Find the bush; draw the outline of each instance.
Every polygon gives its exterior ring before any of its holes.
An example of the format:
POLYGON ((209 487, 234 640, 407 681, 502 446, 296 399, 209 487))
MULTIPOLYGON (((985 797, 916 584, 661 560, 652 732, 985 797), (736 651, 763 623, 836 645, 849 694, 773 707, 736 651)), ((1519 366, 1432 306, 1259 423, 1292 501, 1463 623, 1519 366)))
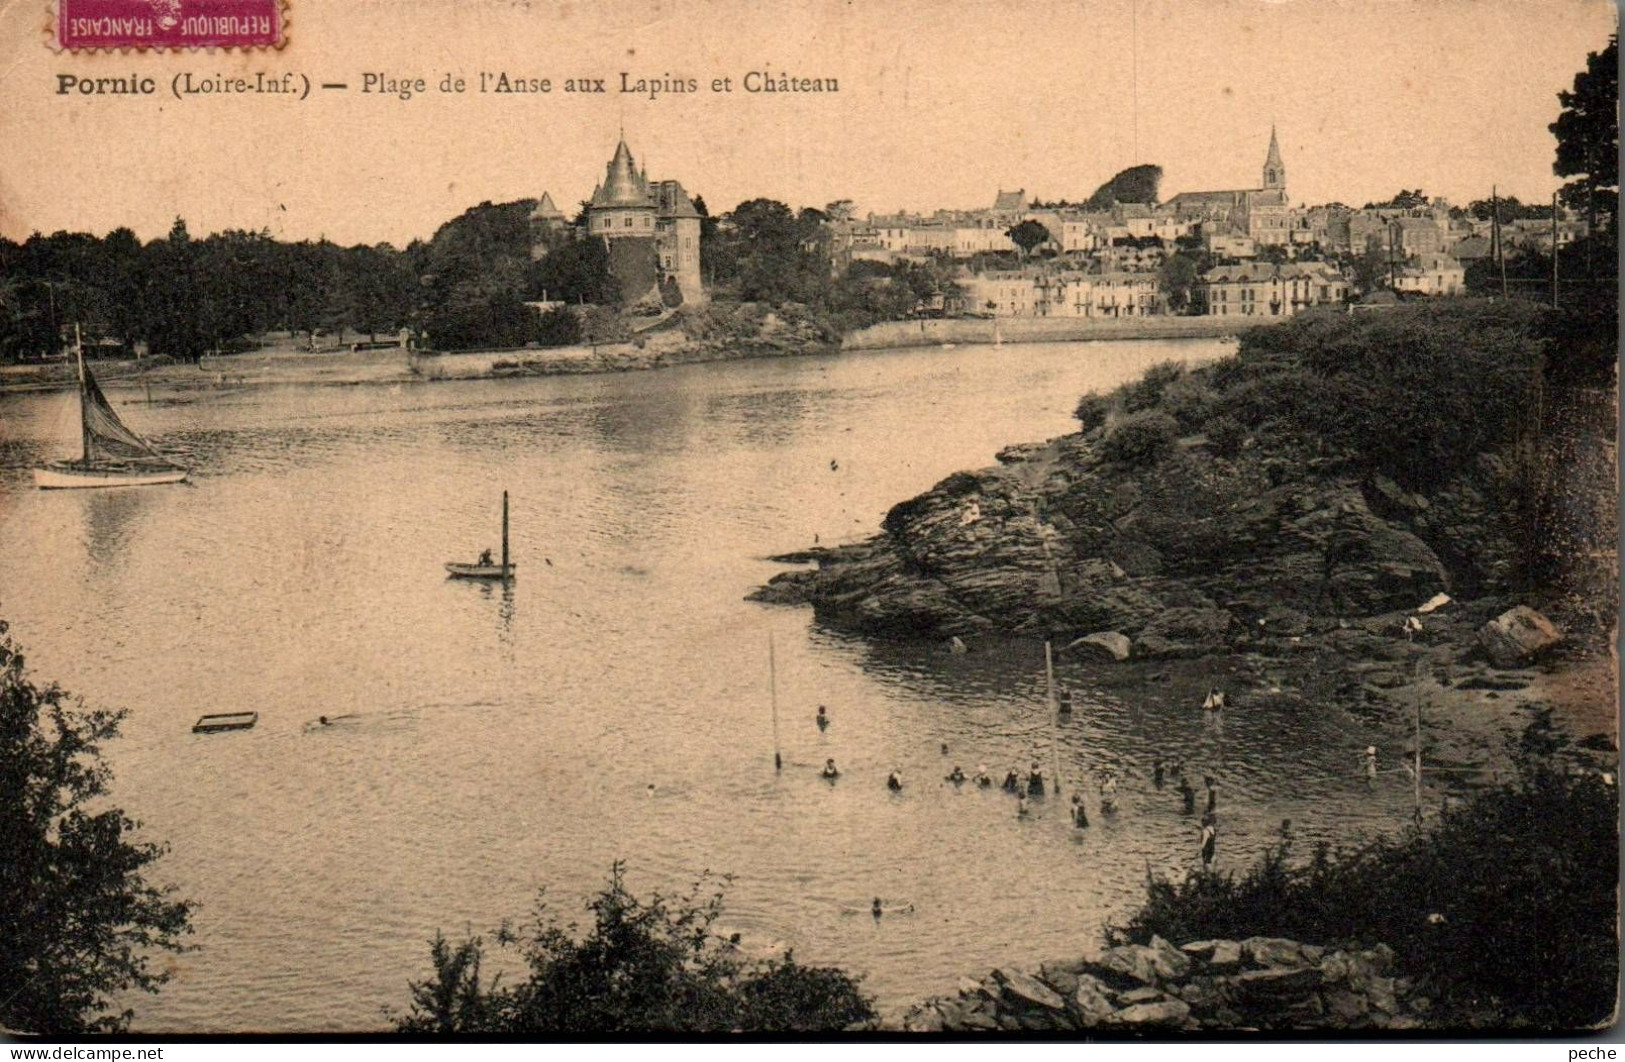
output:
POLYGON ((532 331, 533 341, 543 347, 569 346, 579 343, 582 338, 582 328, 579 320, 575 313, 565 306, 556 306, 537 316, 532 331))
MULTIPOLYGON (((1447 1008, 1444 1021, 1467 1022, 1488 1013, 1497 1023, 1567 1029, 1588 1028, 1611 1017, 1617 986, 1618 791, 1595 774, 1566 775, 1539 754, 1522 754, 1517 781, 1482 793, 1464 807, 1448 810, 1424 833, 1377 841, 1334 855, 1322 846, 1306 866, 1290 866, 1291 843, 1285 840, 1239 878, 1200 872, 1181 882, 1151 876, 1146 904, 1114 938, 1147 942, 1153 933, 1177 942, 1196 939, 1286 936, 1322 945, 1392 946, 1404 971, 1421 979, 1447 1008)), ((1525 735, 1525 751, 1552 740, 1544 716, 1525 735)))
POLYGON ((191 905, 148 881, 147 874, 165 848, 134 839, 138 824, 107 801, 110 772, 100 755, 100 744, 116 736, 124 713, 85 709, 57 685, 36 686, 25 677, 23 656, 0 621, 0 838, 5 842, 0 875, 0 1030, 60 1035, 125 1031, 133 1012, 112 1009, 128 1000, 131 989, 155 993, 170 973, 152 968, 152 950, 185 951, 181 938, 190 931, 191 905))
POLYGON ((1074 416, 1080 423, 1082 432, 1086 434, 1105 425, 1112 408, 1112 403, 1110 399, 1097 393, 1090 392, 1080 399, 1074 411, 1074 416))
POLYGON ((432 978, 411 984, 412 1004, 407 1015, 392 1017, 399 1032, 424 1033, 533 1035, 578 1032, 600 1035, 612 1032, 828 1032, 874 1017, 871 1002, 860 993, 857 980, 837 969, 800 965, 788 951, 780 958, 747 962, 711 930, 723 907, 720 891, 701 900, 698 886, 686 897, 638 899, 625 889, 623 864, 614 864, 607 887, 586 907, 595 915, 591 931, 579 939, 540 904, 535 923, 521 935, 505 928, 496 933, 498 945, 518 948, 528 968, 529 978, 511 988, 481 982, 484 939, 471 936, 453 948, 438 934, 431 946, 432 978))
POLYGON ((1140 380, 1125 385, 1120 391, 1123 407, 1126 412, 1133 413, 1151 409, 1159 405, 1162 401, 1165 388, 1186 374, 1186 366, 1182 362, 1168 361, 1149 367, 1140 380))
POLYGON ((1206 376, 1198 373, 1183 374, 1168 383, 1162 393, 1160 407, 1175 419, 1182 433, 1193 433, 1199 431, 1212 414, 1217 402, 1217 396, 1211 387, 1206 376))
POLYGON ((1234 457, 1240 452, 1244 445, 1248 435, 1247 429, 1233 417, 1222 415, 1210 420, 1204 428, 1212 451, 1222 457, 1234 457))
POLYGON ((1102 451, 1109 460, 1136 467, 1154 465, 1170 453, 1178 436, 1178 425, 1170 415, 1152 410, 1126 415, 1113 426, 1103 442, 1102 451))

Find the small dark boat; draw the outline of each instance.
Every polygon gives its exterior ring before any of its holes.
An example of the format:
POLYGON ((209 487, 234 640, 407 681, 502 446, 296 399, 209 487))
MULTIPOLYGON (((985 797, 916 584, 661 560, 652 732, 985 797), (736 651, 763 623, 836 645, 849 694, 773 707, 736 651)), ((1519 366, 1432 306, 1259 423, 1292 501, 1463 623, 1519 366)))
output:
POLYGON ((257 723, 258 713, 253 711, 209 714, 202 715, 192 728, 192 733, 211 733, 252 728, 257 723))
POLYGON ((488 553, 473 563, 448 562, 444 565, 450 577, 456 578, 492 580, 507 580, 514 577, 516 565, 509 562, 509 509, 508 494, 505 490, 503 494, 501 564, 488 563, 488 553))

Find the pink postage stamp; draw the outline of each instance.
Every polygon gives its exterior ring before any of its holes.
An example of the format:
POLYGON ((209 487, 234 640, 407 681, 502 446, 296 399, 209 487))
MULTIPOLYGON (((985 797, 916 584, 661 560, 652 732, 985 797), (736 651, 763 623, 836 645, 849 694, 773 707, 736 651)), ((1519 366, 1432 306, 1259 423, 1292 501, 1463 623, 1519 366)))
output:
POLYGON ((71 51, 117 48, 165 49, 281 47, 285 40, 285 0, 55 0, 53 31, 57 47, 71 51))

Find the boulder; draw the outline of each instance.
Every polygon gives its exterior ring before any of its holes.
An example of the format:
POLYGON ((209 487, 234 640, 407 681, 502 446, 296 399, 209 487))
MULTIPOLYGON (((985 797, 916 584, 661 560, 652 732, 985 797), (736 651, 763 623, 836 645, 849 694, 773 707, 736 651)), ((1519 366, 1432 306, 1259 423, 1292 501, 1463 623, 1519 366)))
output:
POLYGON ((1368 1023, 1369 1004, 1363 995, 1344 988, 1327 988, 1322 996, 1326 1014, 1334 1028, 1356 1028, 1368 1023))
POLYGON ((1087 964, 1080 960, 1051 960, 1041 964, 1039 970, 1039 979, 1064 997, 1069 995, 1078 988, 1079 976, 1087 964))
POLYGON ((1244 971, 1221 979, 1220 983, 1233 999, 1244 1005, 1257 1006, 1264 1005, 1275 1006, 1301 998, 1321 984, 1320 969, 1313 967, 1294 968, 1274 968, 1244 971))
POLYGON ((913 1008, 903 1017, 903 1031, 908 1032, 940 1032, 944 1030, 943 1014, 932 1005, 924 1005, 913 1008))
POLYGON ((1161 937, 1153 935, 1150 945, 1156 956, 1155 962, 1159 975, 1166 980, 1181 980, 1188 976, 1193 963, 1190 957, 1161 937))
POLYGON ((1209 961, 1209 967, 1216 969, 1226 969, 1240 967, 1244 961, 1243 951, 1240 943, 1228 940, 1221 940, 1216 942, 1209 961))
POLYGON ((1053 990, 1035 978, 1018 970, 1002 970, 994 970, 993 977, 1002 986, 1004 999, 1019 1009, 1036 1007, 1056 1011, 1064 1011, 1066 1007, 1065 1000, 1053 990))
POLYGON ((1181 946, 1181 950, 1194 958, 1205 961, 1211 958, 1219 941, 1211 940, 1199 940, 1185 943, 1181 946))
POLYGON ((1116 1009, 1112 1001, 1112 993, 1104 984, 1094 977, 1086 973, 1078 975, 1078 988, 1068 997, 1067 1007, 1075 1022, 1081 1027, 1087 1028, 1103 1023, 1116 1009))
POLYGON ((1297 967, 1307 965, 1308 961, 1304 955, 1301 946, 1298 942, 1283 938, 1251 937, 1241 942, 1241 949, 1246 958, 1254 965, 1264 967, 1297 967))
POLYGON ((1126 1007, 1159 1000, 1164 998, 1164 993, 1156 988, 1147 986, 1128 991, 1120 994, 1117 1001, 1120 1006, 1126 1007))
POLYGON ((1178 999, 1165 999, 1160 1001, 1137 1004, 1117 1011, 1108 1017, 1103 1025, 1143 1028, 1179 1028, 1187 1022, 1191 1013, 1189 1005, 1178 999))
POLYGON ((1157 953, 1147 946, 1130 944, 1111 947, 1102 952, 1097 964, 1100 968, 1125 980, 1146 985, 1156 985, 1158 980, 1157 953))
POLYGON ((1562 634, 1547 618, 1533 609, 1520 605, 1503 613, 1480 628, 1477 641, 1495 665, 1504 668, 1519 667, 1562 642, 1562 634))
POLYGON ((1078 651, 1100 659, 1120 662, 1130 659, 1132 644, 1128 637, 1117 631, 1091 633, 1070 643, 1065 647, 1070 651, 1078 651))

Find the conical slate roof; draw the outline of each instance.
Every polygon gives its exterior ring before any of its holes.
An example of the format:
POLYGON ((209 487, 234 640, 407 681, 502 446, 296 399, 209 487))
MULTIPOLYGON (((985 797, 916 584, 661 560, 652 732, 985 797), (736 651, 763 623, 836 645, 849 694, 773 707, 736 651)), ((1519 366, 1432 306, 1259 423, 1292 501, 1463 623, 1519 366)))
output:
POLYGON ((638 172, 631 153, 623 137, 619 142, 612 158, 607 167, 605 180, 595 191, 590 204, 594 207, 606 208, 615 207, 653 208, 656 204, 650 193, 646 182, 638 172))
POLYGON ((563 219, 564 215, 558 209, 552 200, 549 193, 545 192, 531 214, 531 218, 539 220, 548 220, 563 219))

